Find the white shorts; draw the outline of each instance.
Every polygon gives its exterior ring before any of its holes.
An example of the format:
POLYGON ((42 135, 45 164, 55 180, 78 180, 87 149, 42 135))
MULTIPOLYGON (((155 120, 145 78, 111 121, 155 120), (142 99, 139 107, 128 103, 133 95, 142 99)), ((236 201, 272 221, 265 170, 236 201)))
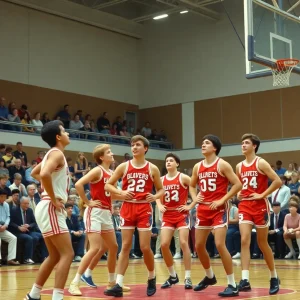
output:
POLYGON ((84 222, 87 234, 88 233, 101 233, 110 232, 114 231, 114 228, 112 220, 112 215, 110 210, 103 209, 96 207, 89 207, 85 209, 84 216, 84 222))
POLYGON ((41 200, 37 205, 35 211, 35 215, 36 221, 41 232, 44 238, 58 234, 69 232, 66 222, 67 215, 65 210, 58 211, 55 207, 50 200, 41 200))

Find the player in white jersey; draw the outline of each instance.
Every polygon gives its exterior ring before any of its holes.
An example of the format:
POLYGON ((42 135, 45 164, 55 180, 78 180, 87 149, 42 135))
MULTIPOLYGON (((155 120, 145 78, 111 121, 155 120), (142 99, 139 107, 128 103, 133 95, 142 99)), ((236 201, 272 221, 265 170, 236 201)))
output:
POLYGON ((34 178, 40 181, 44 190, 41 201, 38 204, 35 211, 36 220, 39 228, 43 234, 49 255, 40 267, 34 284, 30 292, 26 296, 23 300, 37 300, 41 299, 40 294, 44 285, 56 265, 56 272, 52 300, 63 300, 63 291, 74 255, 70 236, 66 222, 66 214, 64 209, 64 205, 67 200, 70 180, 67 162, 64 156, 63 152, 65 148, 69 143, 69 135, 65 130, 61 121, 56 120, 48 122, 44 125, 41 131, 41 137, 51 148, 46 155, 41 163, 34 168, 31 174, 34 178))

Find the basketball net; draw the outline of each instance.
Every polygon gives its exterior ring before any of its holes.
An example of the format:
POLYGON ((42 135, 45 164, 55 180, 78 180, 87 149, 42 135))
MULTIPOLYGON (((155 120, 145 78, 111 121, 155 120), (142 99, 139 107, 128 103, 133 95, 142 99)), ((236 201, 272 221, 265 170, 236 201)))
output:
POLYGON ((295 59, 279 59, 281 60, 277 60, 275 65, 271 68, 273 76, 273 86, 275 87, 279 86, 282 87, 286 87, 290 85, 290 81, 289 83, 291 73, 295 66, 297 66, 299 62, 299 60, 295 59))

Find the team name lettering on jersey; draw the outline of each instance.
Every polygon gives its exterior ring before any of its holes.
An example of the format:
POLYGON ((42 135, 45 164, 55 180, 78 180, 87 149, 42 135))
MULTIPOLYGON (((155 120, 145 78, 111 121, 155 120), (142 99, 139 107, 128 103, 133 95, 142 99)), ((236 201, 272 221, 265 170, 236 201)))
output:
POLYGON ((180 189, 180 185, 178 184, 173 184, 171 185, 164 185, 164 189, 165 191, 172 190, 179 190, 180 189))
POLYGON ((206 178, 216 178, 218 177, 218 173, 216 172, 202 172, 198 174, 199 179, 206 178))
POLYGON ((149 176, 148 174, 142 173, 129 173, 131 174, 127 174, 127 180, 130 179, 144 179, 146 181, 148 180, 149 176))
POLYGON ((242 178, 244 177, 248 177, 248 176, 252 177, 256 177, 258 176, 258 172, 256 171, 247 171, 243 172, 240 174, 242 178))

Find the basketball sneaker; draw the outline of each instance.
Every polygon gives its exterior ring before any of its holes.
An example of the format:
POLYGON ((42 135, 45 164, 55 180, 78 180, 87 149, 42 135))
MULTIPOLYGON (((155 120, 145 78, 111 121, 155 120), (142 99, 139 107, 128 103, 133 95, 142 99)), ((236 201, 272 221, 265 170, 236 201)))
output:
POLYGON ((206 276, 205 277, 202 281, 198 283, 199 284, 195 286, 194 291, 200 291, 205 289, 210 285, 215 285, 217 282, 215 275, 213 276, 215 277, 211 278, 211 279, 206 276))
POLYGON ((151 296, 155 294, 156 292, 156 277, 155 277, 151 279, 148 279, 147 288, 147 296, 151 296))
POLYGON ((93 288, 97 288, 97 287, 96 283, 95 285, 92 279, 92 276, 88 276, 88 277, 83 274, 81 277, 81 281, 85 282, 88 286, 93 288))
POLYGON ((177 273, 175 277, 169 276, 169 277, 165 283, 163 284, 162 284, 161 288, 163 289, 171 287, 171 286, 176 284, 180 281, 179 280, 177 273))
POLYGON ((217 294, 221 297, 232 297, 239 296, 239 291, 237 286, 235 287, 233 287, 233 286, 229 284, 227 288, 222 292, 221 292, 217 294))
POLYGON ((270 283, 270 287, 269 294, 272 295, 277 294, 279 290, 280 281, 279 278, 271 278, 270 283))
POLYGON ((184 282, 185 289, 192 289, 193 287, 192 283, 191 278, 186 278, 184 282))
POLYGON ((105 295, 110 296, 119 297, 123 297, 123 292, 122 288, 119 284, 115 284, 112 288, 108 289, 107 288, 104 292, 105 295))
POLYGON ((31 297, 30 297, 29 293, 25 296, 24 300, 41 300, 41 298, 36 299, 31 297))
POLYGON ((251 291, 251 287, 250 282, 246 279, 242 279, 238 285, 238 290, 241 291, 245 292, 247 291, 251 291))
POLYGON ((79 288, 79 283, 75 282, 71 282, 70 286, 68 290, 71 295, 76 296, 81 296, 82 294, 79 288))
MULTIPOLYGON (((124 285, 123 286, 122 288, 123 292, 128 292, 132 289, 131 288, 124 285)), ((112 281, 114 282, 109 282, 107 288, 108 289, 112 288, 116 283, 116 281, 112 281)))

